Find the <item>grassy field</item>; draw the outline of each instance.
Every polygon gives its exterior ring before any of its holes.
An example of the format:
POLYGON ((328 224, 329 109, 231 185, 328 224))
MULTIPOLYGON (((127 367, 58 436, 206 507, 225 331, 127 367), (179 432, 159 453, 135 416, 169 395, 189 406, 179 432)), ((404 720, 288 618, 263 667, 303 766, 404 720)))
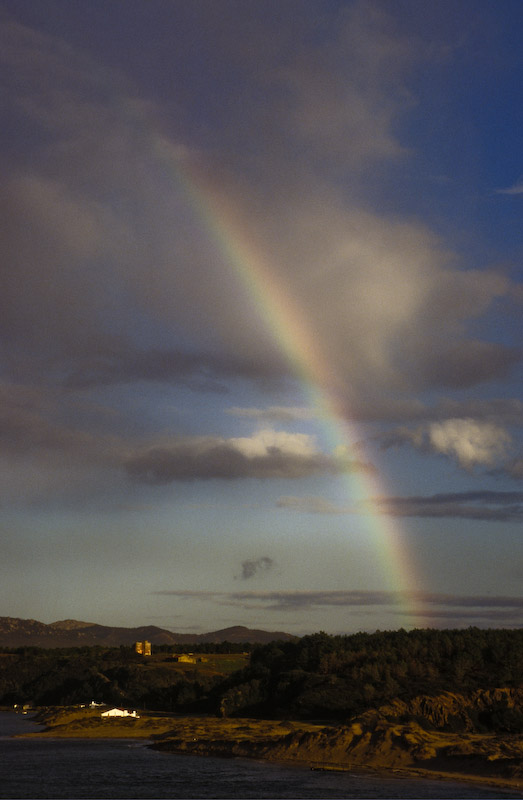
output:
POLYGON ((211 742, 222 741, 249 743, 259 743, 275 740, 291 732, 301 732, 321 730, 322 726, 307 723, 250 719, 221 719, 210 716, 181 716, 174 714, 159 712, 138 711, 139 718, 102 718, 101 713, 105 708, 50 708, 40 712, 36 719, 43 725, 42 730, 34 733, 23 734, 24 738, 44 737, 55 738, 122 738, 171 739, 192 744, 198 742, 209 746, 211 742))
POLYGON ((175 674, 182 675, 190 674, 213 675, 218 674, 227 675, 243 668, 249 664, 249 654, 194 654, 197 663, 177 662, 173 656, 165 653, 157 653, 140 659, 139 663, 145 668, 157 667, 167 668, 175 674))

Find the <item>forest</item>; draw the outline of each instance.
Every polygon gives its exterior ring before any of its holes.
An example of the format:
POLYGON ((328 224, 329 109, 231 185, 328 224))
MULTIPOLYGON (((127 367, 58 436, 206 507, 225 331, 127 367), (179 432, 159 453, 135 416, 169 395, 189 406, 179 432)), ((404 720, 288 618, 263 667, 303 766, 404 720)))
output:
MULTIPOLYGON (((320 632, 292 641, 276 641, 262 646, 214 645, 214 652, 252 652, 245 667, 228 674, 197 664, 177 673, 169 663, 169 648, 158 648, 158 653, 151 661, 136 655, 130 647, 111 648, 93 647, 63 649, 3 648, 0 652, 0 706, 10 706, 16 703, 29 703, 36 706, 81 704, 92 701, 161 711, 254 717, 342 721, 396 699, 406 701, 421 695, 435 696, 444 692, 470 693, 479 690, 523 687, 523 629, 468 629, 454 630, 403 630, 335 636, 320 632)), ((501 721, 513 731, 523 731, 523 716, 514 710, 498 709, 501 721)), ((209 652, 207 645, 199 652, 209 652)))
POLYGON ((435 695, 445 691, 467 693, 480 689, 523 687, 523 630, 469 628, 457 630, 406 630, 358 634, 347 636, 331 636, 322 632, 304 637, 296 642, 275 642, 253 651, 249 666, 240 674, 233 675, 220 686, 222 713, 260 713, 262 708, 276 716, 284 715, 296 718, 346 719, 371 708, 376 708, 396 698, 406 701, 420 695, 435 695))

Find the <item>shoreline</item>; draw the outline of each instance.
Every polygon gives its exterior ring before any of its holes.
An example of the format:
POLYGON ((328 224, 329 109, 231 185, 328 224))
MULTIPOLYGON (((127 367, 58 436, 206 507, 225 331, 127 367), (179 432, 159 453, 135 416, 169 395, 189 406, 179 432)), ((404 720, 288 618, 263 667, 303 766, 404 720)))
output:
POLYGON ((516 779, 453 771, 425 768, 413 766, 397 767, 376 764, 356 763, 351 765, 322 761, 315 761, 297 756, 292 758, 274 757, 267 753, 263 755, 257 751, 250 751, 241 746, 232 745, 229 750, 211 744, 203 745, 199 742, 192 748, 188 742, 179 747, 167 741, 163 743, 153 740, 148 747, 162 752, 199 757, 240 758, 269 763, 300 767, 306 770, 330 772, 341 772, 390 778, 441 781, 449 783, 464 783, 484 788, 489 786, 514 798, 523 797, 523 783, 516 779))
MULTIPOLYGON (((99 710, 52 708, 39 711, 27 719, 46 727, 41 730, 18 734, 17 738, 133 739, 142 741, 143 745, 162 752, 205 757, 240 758, 299 766, 309 770, 356 772, 392 777, 474 784, 482 787, 489 786, 515 797, 523 797, 523 779, 519 776, 495 774, 496 760, 476 753, 455 760, 434 750, 432 758, 424 759, 424 766, 416 763, 415 754, 405 749, 405 742, 413 739, 412 726, 404 726, 406 732, 391 724, 381 730, 373 729, 368 738, 382 735, 382 740, 370 749, 362 749, 363 731, 354 724, 350 727, 291 720, 264 720, 249 718, 221 718, 209 716, 181 716, 158 712, 141 712, 138 718, 101 719, 99 710), (494 774, 484 774, 487 769, 494 774)), ((437 735, 426 735, 423 745, 427 749, 427 736, 431 745, 437 744, 437 735)), ((477 736, 478 741, 488 753, 489 738, 477 736)))
MULTIPOLYGON (((303 768, 305 770, 331 772, 341 772, 358 775, 373 775, 384 778, 411 779, 433 781, 440 781, 448 783, 464 783, 484 788, 490 787, 513 797, 523 797, 523 786, 509 779, 480 776, 472 774, 458 773, 416 768, 391 768, 362 764, 357 764, 352 767, 343 765, 335 766, 328 765, 324 766, 311 765, 309 761, 297 759, 273 759, 245 753, 240 755, 219 754, 211 748, 207 753, 199 752, 191 752, 186 749, 173 749, 167 750, 162 748, 162 752, 171 752, 178 755, 188 755, 196 757, 237 758, 303 768)), ((159 749, 154 742, 146 746, 152 749, 159 749)))

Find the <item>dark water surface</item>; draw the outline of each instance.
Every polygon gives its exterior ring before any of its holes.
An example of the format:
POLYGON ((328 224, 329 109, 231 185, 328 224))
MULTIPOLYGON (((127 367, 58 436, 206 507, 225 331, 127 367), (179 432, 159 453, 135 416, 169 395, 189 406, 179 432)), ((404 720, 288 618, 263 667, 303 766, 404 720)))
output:
POLYGON ((40 728, 25 716, 0 712, 0 798, 16 798, 63 798, 93 800, 148 798, 162 799, 225 798, 229 800, 270 799, 347 798, 431 799, 508 798, 510 793, 470 785, 427 780, 384 778, 368 774, 313 772, 303 767, 291 767, 240 759, 222 759, 160 753, 149 749, 143 741, 124 739, 104 740, 18 739, 12 735, 40 728))

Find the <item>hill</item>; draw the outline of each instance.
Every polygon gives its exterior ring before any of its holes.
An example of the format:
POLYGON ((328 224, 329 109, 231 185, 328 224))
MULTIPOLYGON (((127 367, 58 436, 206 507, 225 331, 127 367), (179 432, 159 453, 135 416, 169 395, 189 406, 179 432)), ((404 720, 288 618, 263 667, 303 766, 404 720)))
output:
POLYGON ((103 646, 112 647, 123 645, 131 645, 138 641, 148 640, 154 645, 166 645, 232 642, 238 643, 243 642, 262 644, 277 640, 291 641, 297 638, 287 633, 251 629, 241 626, 234 626, 213 632, 198 634, 175 633, 155 626, 143 626, 131 628, 106 626, 69 619, 46 624, 33 619, 23 619, 7 617, 0 617, 0 647, 12 647, 31 646, 48 648, 63 647, 103 646))

